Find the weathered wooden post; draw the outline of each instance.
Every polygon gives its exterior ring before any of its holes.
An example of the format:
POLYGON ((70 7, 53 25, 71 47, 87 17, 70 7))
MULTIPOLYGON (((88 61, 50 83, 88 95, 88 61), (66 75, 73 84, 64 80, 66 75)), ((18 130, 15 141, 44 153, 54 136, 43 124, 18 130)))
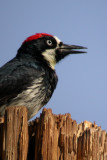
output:
POLYGON ((30 159, 37 160, 107 160, 107 135, 106 131, 102 131, 101 127, 99 127, 94 123, 90 123, 92 122, 85 121, 79 124, 74 120, 73 121, 70 114, 61 115, 57 115, 53 114, 51 109, 44 109, 40 117, 30 123, 29 128, 29 137, 30 137, 29 141, 29 145, 28 160, 32 160, 30 159), (33 149, 31 149, 32 147, 33 145, 33 149))
POLYGON ((27 160, 28 146, 28 128, 27 115, 27 111, 26 107, 7 107, 5 114, 5 128, 4 126, 5 134, 5 160, 27 160))
POLYGON ((4 123, 1 123, 0 126, 0 160, 4 160, 5 152, 5 141, 4 136, 5 138, 4 133, 4 123))
POLYGON ((73 121, 70 114, 61 115, 57 115, 53 114, 51 109, 43 109, 42 113, 39 118, 37 118, 33 121, 28 124, 27 119, 27 111, 26 107, 10 107, 6 109, 5 115, 5 119, 4 123, 0 124, 0 160, 107 160, 107 133, 106 131, 102 131, 101 127, 99 127, 94 123, 90 123, 92 122, 85 121, 79 124, 74 120, 73 121), (28 143, 29 140, 29 145, 28 143))

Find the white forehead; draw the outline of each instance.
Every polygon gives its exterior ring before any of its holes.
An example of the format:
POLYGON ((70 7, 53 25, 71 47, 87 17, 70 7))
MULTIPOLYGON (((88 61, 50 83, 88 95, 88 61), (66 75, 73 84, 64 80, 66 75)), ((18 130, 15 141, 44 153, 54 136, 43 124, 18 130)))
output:
POLYGON ((55 35, 54 37, 56 40, 58 44, 62 41, 57 37, 55 35))

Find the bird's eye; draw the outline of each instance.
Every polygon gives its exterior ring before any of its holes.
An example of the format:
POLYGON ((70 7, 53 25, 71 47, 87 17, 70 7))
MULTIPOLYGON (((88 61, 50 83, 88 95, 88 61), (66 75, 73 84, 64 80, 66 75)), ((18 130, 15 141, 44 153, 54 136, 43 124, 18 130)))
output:
POLYGON ((52 41, 51 40, 47 40, 47 44, 50 46, 52 46, 52 41))

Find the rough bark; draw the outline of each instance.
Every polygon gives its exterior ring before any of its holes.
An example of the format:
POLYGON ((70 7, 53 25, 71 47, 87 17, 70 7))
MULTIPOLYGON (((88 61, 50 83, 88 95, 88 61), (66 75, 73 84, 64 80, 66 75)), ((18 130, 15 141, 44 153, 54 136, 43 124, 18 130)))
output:
POLYGON ((28 145, 28 133, 27 116, 27 111, 26 107, 9 107, 6 109, 5 116, 5 160, 25 160, 27 159, 28 145))
POLYGON ((0 124, 0 160, 107 160, 107 135, 106 131, 104 131, 94 123, 89 122, 85 121, 79 124, 74 120, 73 121, 70 114, 61 115, 57 115, 53 114, 51 109, 43 109, 43 111, 39 118, 37 118, 33 121, 28 124, 27 121, 27 113, 26 108, 21 107, 17 108, 13 107, 15 108, 10 108, 6 110, 5 116, 5 120, 4 124, 0 124), (28 138, 29 136, 29 140, 28 157, 27 154, 27 150, 28 138), (27 126, 29 130, 29 132, 28 133, 27 126), (5 135, 4 137, 4 133, 5 131, 5 135), (6 156, 5 158, 3 157, 6 156))
POLYGON ((107 135, 106 131, 102 131, 100 126, 99 128, 95 123, 93 123, 87 121, 83 121, 85 122, 78 124, 74 119, 73 121, 70 114, 60 115, 53 115, 51 109, 44 109, 40 117, 35 120, 29 124, 29 135, 30 139, 29 148, 29 153, 28 160, 30 160, 30 156, 31 156, 36 160, 107 160, 107 135), (33 146, 33 150, 32 151, 31 146, 33 146))
POLYGON ((0 126, 0 160, 3 160, 5 155, 5 146, 4 133, 4 123, 1 123, 0 126))

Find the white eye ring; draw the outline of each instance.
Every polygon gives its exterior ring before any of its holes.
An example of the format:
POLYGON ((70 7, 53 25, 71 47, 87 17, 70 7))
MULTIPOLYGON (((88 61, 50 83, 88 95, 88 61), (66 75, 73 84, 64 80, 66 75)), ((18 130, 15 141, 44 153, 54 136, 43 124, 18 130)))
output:
POLYGON ((51 40, 47 40, 47 42, 48 46, 52 46, 52 41, 51 40))

